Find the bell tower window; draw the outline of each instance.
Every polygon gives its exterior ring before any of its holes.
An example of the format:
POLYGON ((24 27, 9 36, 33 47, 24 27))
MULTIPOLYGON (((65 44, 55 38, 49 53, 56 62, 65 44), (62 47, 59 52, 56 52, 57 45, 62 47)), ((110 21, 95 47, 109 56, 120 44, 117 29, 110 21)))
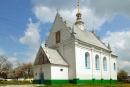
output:
POLYGON ((55 39, 56 37, 56 43, 60 43, 60 31, 57 31, 56 34, 55 39))

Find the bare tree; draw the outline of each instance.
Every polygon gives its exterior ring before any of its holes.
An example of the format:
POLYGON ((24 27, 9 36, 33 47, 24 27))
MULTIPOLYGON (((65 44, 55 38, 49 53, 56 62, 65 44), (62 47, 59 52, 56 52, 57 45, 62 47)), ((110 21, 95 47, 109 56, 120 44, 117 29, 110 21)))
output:
POLYGON ((2 78, 6 79, 7 77, 7 75, 9 71, 12 67, 12 64, 9 62, 7 57, 5 56, 0 56, 0 78, 2 78))
POLYGON ((21 78, 26 78, 24 79, 28 78, 32 78, 33 76, 32 64, 30 63, 23 63, 25 64, 20 64, 14 69, 15 73, 15 78, 18 78, 16 79, 21 78))

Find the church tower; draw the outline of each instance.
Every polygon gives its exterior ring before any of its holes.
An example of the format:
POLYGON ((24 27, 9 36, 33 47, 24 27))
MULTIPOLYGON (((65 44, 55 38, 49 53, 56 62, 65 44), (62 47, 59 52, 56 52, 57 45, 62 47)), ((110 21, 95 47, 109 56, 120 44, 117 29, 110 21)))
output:
POLYGON ((80 7, 79 3, 80 5, 79 1, 80 0, 78 0, 77 9, 78 10, 76 16, 76 20, 75 25, 82 30, 84 30, 84 22, 82 20, 82 14, 80 12, 80 7))

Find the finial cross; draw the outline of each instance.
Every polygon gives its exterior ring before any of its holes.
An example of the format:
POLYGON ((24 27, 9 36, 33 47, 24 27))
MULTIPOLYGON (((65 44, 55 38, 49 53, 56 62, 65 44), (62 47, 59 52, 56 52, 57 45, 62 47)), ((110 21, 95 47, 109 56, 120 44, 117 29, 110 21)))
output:
POLYGON ((78 9, 78 13, 80 13, 80 1, 78 0, 77 5, 78 9))

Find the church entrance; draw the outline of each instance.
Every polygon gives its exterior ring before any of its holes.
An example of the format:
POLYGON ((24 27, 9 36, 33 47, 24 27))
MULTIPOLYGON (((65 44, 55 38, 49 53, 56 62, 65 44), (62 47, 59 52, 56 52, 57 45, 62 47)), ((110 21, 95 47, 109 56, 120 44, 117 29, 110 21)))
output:
POLYGON ((39 84, 43 84, 44 82, 44 73, 42 71, 40 74, 39 72, 40 79, 39 84))

